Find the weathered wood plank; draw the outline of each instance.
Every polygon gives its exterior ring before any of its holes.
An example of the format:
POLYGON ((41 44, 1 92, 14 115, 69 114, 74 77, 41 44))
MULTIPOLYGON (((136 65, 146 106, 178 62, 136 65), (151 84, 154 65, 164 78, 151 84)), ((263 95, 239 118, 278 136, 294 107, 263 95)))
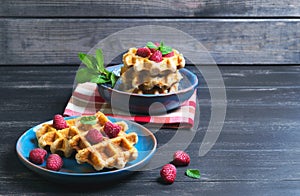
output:
MULTIPOLYGON (((108 186, 82 187, 60 185, 56 183, 50 183, 25 167, 17 158, 14 144, 20 135, 29 128, 52 117, 56 113, 61 113, 72 91, 73 81, 77 67, 71 66, 0 66, 0 117, 1 115, 0 126, 3 127, 0 154, 2 160, 0 166, 0 194, 49 194, 82 193, 92 195, 116 195, 146 195, 150 192, 155 195, 169 194, 180 195, 190 194, 213 195, 300 195, 299 183, 300 179, 299 163, 300 161, 299 124, 298 120, 300 108, 298 102, 300 94, 300 66, 262 66, 258 67, 250 66, 219 66, 226 86, 228 103, 227 114, 223 129, 215 145, 204 157, 199 157, 198 150, 204 136, 210 117, 210 106, 207 86, 201 75, 197 74, 201 81, 199 86, 200 120, 200 125, 192 142, 186 150, 191 155, 191 164, 187 167, 178 167, 176 182, 171 185, 163 185, 159 179, 159 168, 142 172, 138 172, 121 181, 117 181, 108 186), (190 179, 184 173, 187 168, 199 169, 201 173, 201 179, 190 179)), ((167 142, 175 134, 174 130, 163 129, 155 133, 160 147, 167 142)), ((188 68, 193 69, 190 65, 188 68)))
MULTIPOLYGON (((300 19, 264 19, 260 20, 248 19, 168 19, 58 19, 1 19, 0 23, 2 27, 3 35, 0 39, 0 43, 6 43, 0 46, 0 55, 1 59, 0 64, 68 64, 77 65, 80 63, 77 56, 78 52, 87 52, 100 41, 110 35, 126 28, 144 25, 158 25, 176 28, 192 36, 200 42, 209 52, 218 64, 296 64, 300 62, 300 19)), ((128 40, 143 42, 154 39, 157 35, 153 32, 146 33, 142 35, 137 32, 134 36, 133 34, 128 35, 128 40)), ((196 55, 199 60, 199 54, 194 52, 194 42, 182 42, 182 40, 168 35, 172 41, 181 43, 186 46, 188 55, 196 55)), ((204 57, 195 63, 203 64, 209 61, 204 57)), ((114 63, 121 63, 120 58, 114 63)), ((116 40, 116 44, 123 41, 116 40)), ((116 45, 111 47, 120 47, 116 45)))
POLYGON ((280 1, 267 0, 263 1, 255 0, 237 0, 233 1, 227 0, 223 1, 219 0, 186 1, 182 0, 172 1, 165 1, 161 0, 153 1, 140 1, 132 0, 126 1, 114 0, 110 1, 106 0, 93 0, 89 1, 79 0, 78 1, 64 0, 43 1, 37 0, 24 1, 20 0, 4 0, 1 5, 0 16, 9 17, 224 17, 228 16, 233 17, 238 17, 251 16, 255 17, 260 16, 267 17, 288 16, 295 17, 299 16, 300 10, 300 3, 294 0, 280 1))

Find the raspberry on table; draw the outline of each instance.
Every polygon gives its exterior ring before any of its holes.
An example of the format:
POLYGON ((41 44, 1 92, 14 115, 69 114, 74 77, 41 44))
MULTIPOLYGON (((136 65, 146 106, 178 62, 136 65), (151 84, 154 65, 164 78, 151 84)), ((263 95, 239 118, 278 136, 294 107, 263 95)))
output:
POLYGON ((47 151, 43 149, 39 148, 34 148, 36 149, 31 150, 29 156, 29 160, 33 163, 37 164, 41 164, 43 163, 45 158, 47 154, 47 151))
POLYGON ((157 50, 150 56, 149 60, 157 62, 157 63, 162 61, 163 60, 161 51, 157 50))
POLYGON ((92 129, 90 130, 89 130, 86 136, 86 138, 92 145, 95 144, 96 144, 102 141, 103 140, 103 136, 100 131, 99 131, 96 129, 92 129))
POLYGON ((61 157, 57 154, 51 154, 47 159, 46 164, 46 168, 50 170, 57 171, 58 171, 62 168, 63 164, 63 161, 61 157))
POLYGON ((182 151, 176 151, 173 156, 173 164, 176 166, 185 166, 189 164, 190 162, 190 157, 186 152, 182 151))
POLYGON ((56 114, 53 119, 53 127, 58 130, 64 129, 69 127, 68 126, 67 123, 62 115, 58 114, 56 114))
POLYGON ((177 172, 176 167, 172 164, 167 164, 165 165, 164 165, 160 171, 160 175, 163 181, 166 183, 170 184, 174 182, 176 178, 176 174, 177 172))
POLYGON ((109 138, 113 138, 117 137, 117 136, 121 130, 121 126, 117 125, 118 124, 113 124, 113 123, 108 121, 108 122, 105 123, 104 127, 104 131, 109 138))
POLYGON ((150 56, 151 52, 149 48, 145 47, 143 48, 138 48, 136 53, 137 55, 142 57, 146 57, 150 56))

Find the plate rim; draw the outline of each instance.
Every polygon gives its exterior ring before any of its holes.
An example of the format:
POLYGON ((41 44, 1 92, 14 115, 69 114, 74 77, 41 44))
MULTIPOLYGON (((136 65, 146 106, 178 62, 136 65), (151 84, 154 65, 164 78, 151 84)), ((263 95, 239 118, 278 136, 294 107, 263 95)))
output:
MULTIPOLYGON (((111 171, 107 171, 103 172, 99 171, 84 173, 69 172, 59 171, 52 171, 31 162, 25 157, 22 154, 18 149, 20 148, 20 144, 21 140, 24 136, 30 132, 36 132, 35 128, 39 127, 46 123, 50 123, 54 121, 53 120, 49 120, 34 126, 22 133, 22 134, 18 139, 16 143, 15 147, 18 157, 24 165, 28 167, 31 170, 35 172, 39 172, 37 171, 43 172, 47 174, 52 174, 64 176, 74 176, 78 177, 97 176, 103 176, 117 174, 119 173, 135 171, 133 168, 140 166, 138 165, 143 165, 144 162, 152 157, 156 151, 157 147, 157 140, 153 133, 150 130, 143 126, 135 122, 123 119, 111 117, 112 116, 108 116, 109 119, 118 120, 116 121, 121 120, 139 127, 142 128, 142 132, 150 136, 153 142, 153 147, 147 155, 143 159, 138 162, 134 164, 120 169, 116 169, 111 171)), ((67 120, 69 119, 73 119, 78 117, 80 116, 71 116, 67 117, 63 118, 67 120)))

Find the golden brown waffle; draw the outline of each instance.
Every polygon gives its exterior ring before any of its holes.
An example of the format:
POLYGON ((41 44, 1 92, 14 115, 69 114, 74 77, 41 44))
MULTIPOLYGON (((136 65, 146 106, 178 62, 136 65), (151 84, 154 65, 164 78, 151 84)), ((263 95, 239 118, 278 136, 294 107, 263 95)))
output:
POLYGON ((148 71, 152 76, 155 76, 160 74, 165 71, 169 71, 174 72, 178 69, 183 68, 185 65, 185 60, 182 54, 181 54, 176 50, 173 49, 174 55, 175 56, 163 58, 162 62, 157 63, 148 59, 149 58, 141 57, 137 55, 136 56, 137 48, 130 48, 128 52, 123 55, 123 63, 124 65, 121 70, 121 75, 125 72, 131 67, 133 67, 136 72, 144 71, 148 71))
POLYGON ((124 65, 121 69, 121 75, 122 83, 120 86, 120 90, 141 94, 163 94, 178 91, 178 84, 182 78, 182 77, 178 70, 185 66, 185 60, 183 56, 178 51, 173 49, 174 56, 170 57, 165 57, 161 62, 157 63, 152 61, 147 58, 136 55, 137 48, 130 48, 128 52, 123 55, 123 61, 124 65))
POLYGON ((144 86, 140 86, 139 88, 132 89, 131 92, 138 94, 156 94, 156 95, 160 94, 164 94, 172 92, 177 92, 178 90, 178 86, 180 85, 177 83, 171 86, 172 87, 165 88, 161 87, 163 88, 154 87, 148 90, 144 88, 142 87, 144 86))
POLYGON ((136 133, 131 133, 127 134, 123 132, 118 136, 111 139, 106 139, 99 143, 95 145, 90 145, 83 149, 79 150, 75 157, 78 163, 88 163, 93 166, 95 170, 101 170, 104 168, 121 168, 125 167, 126 163, 136 159, 138 155, 137 149, 133 145, 137 143, 138 138, 136 133))
POLYGON ((67 124, 69 125, 69 128, 67 128, 60 130, 55 129, 52 125, 53 124, 43 124, 41 128, 36 131, 36 137, 38 141, 38 144, 40 148, 49 149, 52 153, 56 153, 62 155, 66 157, 70 157, 73 152, 73 148, 69 145, 69 138, 71 138, 76 134, 72 128, 72 125, 74 125, 74 120, 67 120, 67 124))
POLYGON ((87 162, 92 165, 97 170, 101 170, 104 168, 121 168, 125 167, 126 163, 136 159, 138 155, 137 149, 133 146, 138 142, 138 138, 137 134, 133 132, 127 134, 128 126, 124 121, 113 123, 120 126, 121 130, 116 138, 109 138, 104 131, 104 124, 110 120, 101 112, 95 113, 96 119, 95 124, 84 124, 80 121, 80 117, 67 121, 68 126, 70 127, 60 130, 55 129, 52 124, 44 124, 41 128, 36 131, 36 136, 38 140, 38 144, 40 148, 49 149, 52 153, 56 153, 69 158, 74 152, 76 153, 75 158, 79 164, 87 162), (86 136, 90 129, 97 129, 103 136, 103 140, 96 144, 91 144, 86 136))
POLYGON ((127 162, 134 160, 138 156, 137 149, 133 146, 138 142, 138 137, 136 133, 125 133, 129 126, 123 121, 118 122, 114 123, 121 127, 121 130, 117 137, 113 138, 107 137, 103 129, 105 122, 108 122, 109 120, 103 113, 99 112, 95 114, 97 118, 97 124, 93 125, 87 129, 78 120, 77 122, 76 129, 77 135, 76 135, 70 139, 70 146, 77 151, 75 158, 79 164, 87 162, 92 165, 95 170, 101 170, 104 168, 123 168, 127 162), (103 141, 93 145, 87 140, 86 135, 91 128, 99 130, 103 136, 103 141))
POLYGON ((148 91, 156 88, 164 90, 168 90, 170 87, 179 82, 182 78, 182 76, 178 70, 174 72, 171 72, 160 75, 154 76, 154 77, 149 75, 146 71, 139 72, 135 72, 133 69, 129 69, 128 71, 123 74, 121 88, 124 89, 133 89, 133 91, 137 89, 137 90, 148 91))

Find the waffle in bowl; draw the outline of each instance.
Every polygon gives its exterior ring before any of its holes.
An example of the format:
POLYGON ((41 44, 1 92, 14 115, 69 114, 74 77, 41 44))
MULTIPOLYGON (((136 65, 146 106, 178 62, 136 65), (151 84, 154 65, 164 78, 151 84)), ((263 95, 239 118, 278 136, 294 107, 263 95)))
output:
POLYGON ((167 71, 175 72, 176 70, 184 67, 185 65, 185 60, 182 54, 180 54, 177 50, 173 49, 174 55, 174 56, 166 58, 163 58, 162 62, 157 63, 153 61, 152 62, 149 58, 143 57, 136 55, 138 49, 136 48, 130 48, 127 53, 126 52, 123 56, 123 61, 124 65, 121 70, 121 75, 125 72, 131 67, 133 67, 135 71, 139 72, 145 70, 149 72, 152 76, 158 75, 162 72, 167 71))
POLYGON ((150 61, 152 53, 145 57, 138 55, 138 48, 130 48, 127 53, 123 54, 123 66, 121 69, 121 74, 122 84, 120 88, 125 91, 143 94, 158 94, 167 93, 171 92, 178 91, 178 84, 182 78, 179 70, 185 66, 185 60, 182 54, 181 54, 176 50, 172 48, 172 56, 168 56, 162 57, 160 61, 158 62, 151 60, 150 61))

